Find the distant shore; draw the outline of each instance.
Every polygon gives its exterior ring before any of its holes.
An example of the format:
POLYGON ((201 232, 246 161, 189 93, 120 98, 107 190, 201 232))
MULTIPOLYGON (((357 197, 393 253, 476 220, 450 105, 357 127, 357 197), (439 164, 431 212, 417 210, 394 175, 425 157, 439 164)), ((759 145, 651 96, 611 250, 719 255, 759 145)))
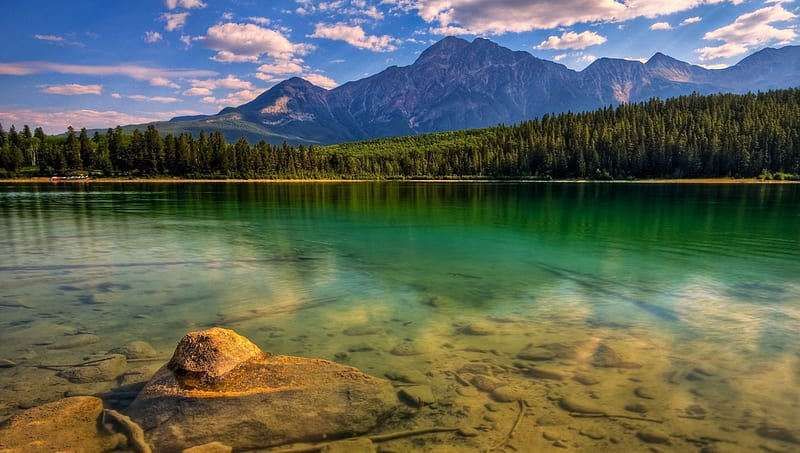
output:
POLYGON ((774 180, 764 180, 756 178, 744 178, 740 179, 728 178, 703 178, 620 180, 603 181, 599 180, 571 180, 499 179, 361 179, 195 179, 173 178, 116 178, 110 177, 52 181, 49 177, 36 177, 32 178, 14 178, 0 181, 4 182, 21 183, 83 184, 100 183, 330 183, 353 182, 390 182, 451 183, 487 183, 510 182, 549 183, 640 183, 707 184, 773 184, 800 183, 800 181, 774 180))

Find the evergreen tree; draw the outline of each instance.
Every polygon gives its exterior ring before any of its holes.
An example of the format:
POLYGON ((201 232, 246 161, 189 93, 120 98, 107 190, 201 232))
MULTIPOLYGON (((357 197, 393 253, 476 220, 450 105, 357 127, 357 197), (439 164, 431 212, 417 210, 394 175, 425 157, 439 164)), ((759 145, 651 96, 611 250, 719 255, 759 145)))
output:
POLYGON ((78 170, 83 168, 83 166, 80 145, 80 141, 76 135, 72 126, 69 125, 66 139, 63 143, 63 151, 66 163, 66 167, 70 170, 78 170))
POLYGON ((79 135, 79 151, 81 159, 82 164, 82 168, 87 169, 92 168, 93 158, 94 152, 94 148, 93 144, 88 135, 86 128, 82 128, 79 135))

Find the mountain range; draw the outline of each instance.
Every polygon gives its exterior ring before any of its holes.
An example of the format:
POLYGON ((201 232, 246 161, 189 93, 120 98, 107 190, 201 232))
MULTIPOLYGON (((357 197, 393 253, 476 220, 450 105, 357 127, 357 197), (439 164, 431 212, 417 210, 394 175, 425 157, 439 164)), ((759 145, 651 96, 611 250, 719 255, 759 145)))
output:
MULTIPOLYGON (((725 69, 713 70, 680 61, 658 52, 646 62, 601 57, 582 71, 572 70, 558 63, 540 59, 527 52, 510 50, 486 39, 478 38, 471 42, 456 37, 447 37, 428 48, 409 66, 392 66, 375 75, 327 90, 299 78, 286 79, 244 105, 224 109, 215 115, 174 118, 167 122, 152 123, 163 134, 192 133, 221 131, 229 142, 243 136, 253 143, 262 140, 272 143, 309 144, 330 144, 376 138, 511 124, 553 113, 591 110, 605 106, 646 100, 654 97, 665 98, 694 93, 743 92, 794 87, 800 85, 800 46, 789 46, 778 49, 766 48, 725 69)), ((128 131, 142 125, 124 127, 128 131)))

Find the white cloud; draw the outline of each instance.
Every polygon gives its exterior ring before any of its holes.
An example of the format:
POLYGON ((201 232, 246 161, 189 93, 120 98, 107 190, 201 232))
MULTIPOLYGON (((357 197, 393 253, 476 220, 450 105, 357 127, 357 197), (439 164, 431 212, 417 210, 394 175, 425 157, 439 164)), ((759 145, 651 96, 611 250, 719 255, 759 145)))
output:
POLYGON ((192 9, 195 8, 201 9, 207 6, 203 1, 199 0, 166 0, 165 3, 166 7, 171 10, 178 8, 192 9))
POLYGON ((185 44, 187 49, 190 47, 191 47, 192 37, 189 35, 181 35, 179 39, 181 42, 185 44))
POLYGON ((143 102, 152 102, 167 103, 182 102, 182 100, 177 98, 171 97, 152 96, 138 95, 124 95, 123 97, 133 100, 143 102))
POLYGON ((215 25, 208 29, 204 41, 205 46, 218 52, 212 59, 222 62, 229 62, 258 61, 261 56, 265 55, 278 59, 291 59, 295 54, 303 55, 311 49, 308 45, 291 43, 284 35, 277 31, 265 28, 252 24, 225 23, 215 25))
POLYGON ((604 44, 608 39, 591 31, 585 31, 581 33, 570 32, 563 33, 560 37, 555 36, 551 36, 546 40, 533 48, 540 49, 583 49, 590 46, 604 44))
POLYGON ((117 65, 81 65, 46 62, 12 62, 8 63, 0 63, 0 75, 26 75, 42 73, 54 73, 99 76, 126 76, 138 80, 144 80, 149 81, 176 78, 195 77, 211 77, 217 75, 216 71, 202 70, 176 70, 127 64, 117 65))
POLYGON ((273 63, 261 65, 257 70, 262 73, 275 74, 294 74, 303 72, 304 68, 296 61, 283 60, 285 61, 277 61, 273 63))
POLYGON ((789 21, 797 18, 797 15, 784 9, 780 2, 773 6, 762 8, 753 12, 741 15, 732 24, 707 32, 702 38, 706 40, 723 41, 724 45, 705 47, 694 50, 700 54, 700 60, 705 61, 736 56, 746 52, 753 47, 766 45, 775 42, 779 44, 788 44, 798 36, 796 31, 790 26, 783 28, 776 28, 772 23, 789 21))
MULTIPOLYGON (((384 19, 384 13, 375 6, 367 6, 365 1, 357 0, 351 0, 349 8, 346 6, 347 2, 340 0, 323 2, 315 4, 304 1, 298 1, 302 6, 298 7, 294 12, 302 16, 318 14, 323 14, 329 17, 334 14, 346 16, 362 16, 376 21, 384 19)), ((353 19, 356 23, 365 19, 353 19)))
POLYGON ((84 95, 89 94, 98 95, 102 94, 102 85, 95 85, 66 84, 64 85, 54 85, 43 87, 42 92, 50 94, 67 95, 84 95))
POLYGON ((320 74, 307 74, 301 77, 313 84, 326 89, 331 89, 336 87, 339 85, 337 82, 330 78, 320 74))
POLYGON ((380 20, 384 18, 384 16, 382 12, 378 10, 374 5, 370 7, 365 9, 358 10, 358 13, 362 14, 372 19, 376 20, 380 20))
POLYGON ((235 89, 252 89, 253 87, 251 82, 242 80, 237 78, 230 74, 225 78, 215 80, 216 85, 218 88, 235 89))
MULTIPOLYGON (((79 47, 84 47, 84 44, 74 39, 74 36, 69 39, 62 36, 53 35, 35 34, 34 37, 36 39, 48 42, 53 44, 64 45, 69 45, 79 47)), ((68 36, 74 35, 75 34, 68 34, 68 36)))
POLYGON ((295 12, 301 15, 316 14, 316 13, 335 12, 340 11, 344 5, 344 1, 340 0, 335 0, 337 1, 320 2, 316 5, 306 1, 299 1, 303 6, 296 9, 295 12))
POLYGON ((683 26, 695 23, 701 22, 703 18, 699 17, 695 16, 696 17, 691 17, 684 20, 680 23, 680 26, 683 26))
POLYGON ((260 72, 255 74, 255 77, 266 82, 273 83, 279 82, 283 80, 282 78, 278 76, 265 73, 260 73, 260 72))
POLYGON ((561 62, 562 60, 566 60, 571 64, 567 65, 573 69, 581 70, 597 59, 595 55, 589 54, 579 51, 577 52, 573 52, 556 55, 553 59, 556 61, 561 62))
POLYGON ((199 80, 197 79, 188 80, 193 88, 202 88, 212 90, 223 88, 224 89, 252 89, 253 87, 251 82, 239 79, 230 74, 226 78, 199 80))
POLYGON ((667 22, 658 22, 653 24, 648 28, 651 30, 671 30, 672 26, 667 22))
POLYGON ((451 26, 439 27, 433 27, 429 29, 429 33, 434 35, 447 36, 453 36, 473 34, 470 31, 462 27, 455 26, 449 25, 451 26))
POLYGON ((167 31, 174 31, 183 28, 186 22, 187 17, 190 15, 187 11, 182 13, 166 13, 162 14, 161 19, 166 22, 165 29, 167 31))
POLYGON ((33 36, 36 39, 53 42, 60 43, 64 42, 65 38, 59 36, 51 35, 43 35, 37 34, 33 36))
POLYGON ((318 23, 315 28, 315 32, 307 37, 320 38, 344 41, 358 48, 367 49, 376 52, 387 52, 396 50, 396 44, 400 41, 388 35, 380 36, 368 36, 360 26, 352 26, 341 23, 332 25, 318 23))
POLYGON ((270 21, 270 19, 263 17, 259 17, 251 16, 246 19, 254 23, 264 26, 269 25, 270 21))
POLYGON ((328 89, 333 88, 339 85, 336 81, 326 76, 316 73, 309 72, 310 68, 302 65, 303 61, 300 59, 292 60, 279 60, 269 64, 264 64, 258 67, 256 75, 254 76, 264 81, 273 83, 279 82, 290 75, 296 75, 305 79, 315 85, 328 89))
POLYGON ((146 31, 145 34, 144 41, 148 43, 154 43, 159 41, 163 39, 163 37, 159 32, 151 31, 146 31))
MULTIPOLYGON (((720 3, 727 0, 628 0, 623 2, 616 0, 422 0, 384 0, 384 3, 393 4, 403 11, 416 10, 419 16, 428 23, 438 23, 440 28, 454 26, 468 30, 470 34, 497 35, 510 32, 523 32, 540 29, 550 29, 582 23, 598 23, 621 22, 640 17, 652 18, 690 10, 703 4, 720 3)), ((729 0, 733 3, 739 3, 743 0, 729 0)))
POLYGON ((0 122, 8 124, 27 124, 39 126, 48 134, 57 134, 65 132, 70 125, 77 129, 84 128, 104 128, 113 127, 117 125, 136 124, 169 119, 177 115, 167 112, 146 116, 136 115, 114 111, 78 110, 66 111, 39 111, 26 109, 18 110, 0 109, 0 122))
POLYGON ((731 66, 730 65, 724 64, 702 64, 698 65, 706 69, 711 69, 713 70, 724 69, 731 66))
POLYGON ((211 90, 216 89, 217 87, 214 79, 201 80, 195 79, 191 79, 189 82, 193 88, 205 88, 211 90))
POLYGON ((700 54, 700 60, 703 61, 712 60, 722 58, 728 58, 743 54, 748 51, 748 47, 734 43, 728 43, 718 46, 698 48, 694 51, 700 54))
POLYGON ((187 90, 182 93, 185 96, 208 96, 212 95, 212 91, 211 90, 207 88, 198 87, 194 87, 187 90))
POLYGON ((181 87, 167 78, 163 77, 155 77, 149 80, 151 86, 163 86, 172 88, 177 89, 181 87))
POLYGON ((251 101, 263 92, 259 90, 242 90, 228 94, 225 98, 217 98, 212 96, 206 97, 201 99, 201 102, 208 103, 217 104, 223 107, 226 106, 238 106, 251 101))
POLYGON ((121 99, 122 97, 122 95, 118 93, 112 93, 110 96, 115 99, 121 99))
POLYGON ((254 55, 242 55, 226 50, 219 50, 216 55, 212 56, 211 59, 218 62, 227 63, 257 62, 260 56, 254 55))

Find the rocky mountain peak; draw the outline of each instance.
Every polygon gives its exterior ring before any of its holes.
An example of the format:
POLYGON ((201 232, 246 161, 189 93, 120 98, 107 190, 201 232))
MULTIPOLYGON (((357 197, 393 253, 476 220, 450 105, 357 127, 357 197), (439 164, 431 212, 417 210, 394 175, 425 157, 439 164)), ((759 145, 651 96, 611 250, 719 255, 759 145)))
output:
POLYGON ((558 63, 537 58, 527 52, 509 50, 487 39, 477 38, 471 42, 455 37, 446 37, 425 50, 412 65, 393 66, 369 77, 326 90, 296 76, 276 85, 251 102, 238 107, 225 109, 226 121, 213 121, 214 116, 204 118, 190 117, 174 121, 162 127, 163 131, 211 129, 215 127, 230 127, 225 138, 234 142, 245 129, 251 142, 267 138, 273 142, 309 143, 326 144, 383 137, 510 124, 552 113, 589 110, 604 106, 693 93, 741 92, 797 86, 800 79, 800 46, 761 50, 726 70, 710 70, 681 61, 659 52, 645 62, 602 57, 579 73, 558 63))
POLYGON ((434 62, 439 63, 446 63, 453 55, 461 52, 462 50, 470 45, 468 41, 453 36, 449 36, 439 41, 424 51, 423 51, 414 64, 416 65, 434 62))

